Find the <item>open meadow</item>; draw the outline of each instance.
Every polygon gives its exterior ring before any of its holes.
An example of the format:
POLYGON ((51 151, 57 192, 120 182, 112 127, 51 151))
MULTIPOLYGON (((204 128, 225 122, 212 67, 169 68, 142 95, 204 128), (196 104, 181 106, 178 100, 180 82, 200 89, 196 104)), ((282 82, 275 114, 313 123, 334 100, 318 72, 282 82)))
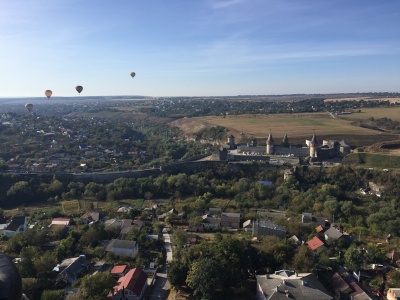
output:
MULTIPOLYGON (((169 124, 178 127, 188 135, 192 135, 196 134, 203 129, 219 125, 227 128, 230 134, 234 135, 238 142, 246 142, 250 140, 254 137, 260 140, 265 140, 270 131, 278 144, 283 137, 287 133, 291 143, 304 143, 305 139, 310 139, 314 131, 319 139, 329 139, 344 140, 350 144, 358 147, 373 144, 373 143, 399 139, 397 134, 383 133, 376 130, 361 127, 353 125, 357 118, 362 118, 366 120, 373 116, 376 109, 375 118, 383 117, 388 114, 395 116, 396 112, 392 112, 391 109, 386 110, 382 108, 377 108, 356 113, 344 116, 338 116, 324 112, 293 114, 248 115, 214 116, 179 119, 169 124)), ((394 108, 399 115, 400 109, 394 108)))
POLYGON ((348 115, 342 115, 339 117, 346 120, 361 121, 366 121, 370 119, 371 118, 377 119, 386 118, 384 117, 389 118, 395 121, 400 121, 400 107, 379 107, 375 108, 363 108, 360 113, 355 113, 348 115))

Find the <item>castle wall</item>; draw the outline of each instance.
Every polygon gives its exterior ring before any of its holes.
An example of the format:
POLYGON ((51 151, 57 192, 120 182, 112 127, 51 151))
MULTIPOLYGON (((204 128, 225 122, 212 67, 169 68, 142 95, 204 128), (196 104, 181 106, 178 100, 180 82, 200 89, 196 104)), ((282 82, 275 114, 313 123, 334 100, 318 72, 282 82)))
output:
POLYGON ((238 145, 237 148, 238 151, 236 152, 245 154, 247 153, 250 154, 255 154, 262 155, 266 154, 266 148, 262 146, 248 146, 238 145))
POLYGON ((237 155, 229 154, 228 156, 228 160, 231 161, 269 161, 270 159, 270 157, 265 155, 237 155))
POLYGON ((300 156, 304 157, 309 155, 309 148, 286 147, 280 146, 275 146, 275 155, 288 155, 292 154, 295 156, 300 156))

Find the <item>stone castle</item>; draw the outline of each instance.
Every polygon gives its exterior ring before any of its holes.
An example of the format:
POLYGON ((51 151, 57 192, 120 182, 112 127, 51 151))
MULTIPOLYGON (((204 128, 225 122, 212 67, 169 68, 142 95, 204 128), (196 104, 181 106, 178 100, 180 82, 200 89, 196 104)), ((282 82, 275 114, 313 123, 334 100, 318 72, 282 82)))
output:
POLYGON ((257 146, 257 139, 253 139, 251 143, 245 144, 236 144, 234 135, 229 136, 226 144, 222 146, 222 148, 213 154, 213 160, 243 160, 243 159, 235 156, 252 156, 254 159, 267 160, 266 158, 273 155, 277 156, 296 157, 309 157, 315 161, 321 161, 336 158, 342 158, 350 153, 350 146, 343 141, 329 140, 323 140, 321 145, 318 141, 315 132, 310 139, 305 142, 306 146, 291 145, 287 134, 285 134, 280 144, 275 143, 272 133, 269 133, 265 146, 257 146))

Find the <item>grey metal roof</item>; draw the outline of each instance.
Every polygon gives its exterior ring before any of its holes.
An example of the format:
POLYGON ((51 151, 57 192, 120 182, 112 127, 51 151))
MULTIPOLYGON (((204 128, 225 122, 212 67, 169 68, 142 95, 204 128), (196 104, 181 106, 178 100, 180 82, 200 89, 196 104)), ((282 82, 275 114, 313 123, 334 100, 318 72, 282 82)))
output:
POLYGON ((202 218, 202 222, 200 223, 207 224, 212 224, 219 225, 220 223, 220 219, 218 219, 208 215, 204 215, 202 218))
POLYGON ((315 276, 311 274, 297 274, 292 271, 289 270, 278 271, 279 274, 286 274, 286 276, 281 276, 274 274, 266 276, 267 275, 257 275, 257 283, 261 288, 266 298, 271 300, 280 299, 296 299, 319 300, 331 300, 334 298, 329 295, 315 276), (287 276, 293 272, 294 275, 287 276))
POLYGON ((325 234, 328 238, 333 239, 338 239, 344 235, 340 232, 340 231, 333 227, 329 228, 329 229, 325 231, 325 234))
POLYGON ((121 240, 117 239, 112 239, 110 243, 107 245, 106 250, 107 251, 114 251, 112 250, 116 248, 129 249, 134 249, 136 246, 136 241, 121 240))
POLYGON ((221 217, 222 219, 227 218, 231 218, 235 219, 240 220, 240 213, 229 213, 223 212, 221 215, 221 217))

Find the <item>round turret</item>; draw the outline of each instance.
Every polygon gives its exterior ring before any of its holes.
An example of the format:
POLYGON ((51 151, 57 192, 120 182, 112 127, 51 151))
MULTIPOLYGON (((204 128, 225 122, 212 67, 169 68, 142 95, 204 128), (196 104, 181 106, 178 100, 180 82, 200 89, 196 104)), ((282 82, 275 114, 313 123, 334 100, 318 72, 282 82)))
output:
POLYGON ((267 155, 271 155, 274 154, 274 141, 271 133, 270 132, 266 143, 266 153, 267 155))
POLYGON ((314 133, 311 140, 310 141, 309 145, 310 149, 310 156, 311 158, 315 158, 317 156, 316 153, 317 155, 316 148, 318 143, 315 133, 314 133))
POLYGON ((230 150, 235 149, 235 137, 232 135, 231 134, 228 138, 228 142, 229 148, 230 150))

